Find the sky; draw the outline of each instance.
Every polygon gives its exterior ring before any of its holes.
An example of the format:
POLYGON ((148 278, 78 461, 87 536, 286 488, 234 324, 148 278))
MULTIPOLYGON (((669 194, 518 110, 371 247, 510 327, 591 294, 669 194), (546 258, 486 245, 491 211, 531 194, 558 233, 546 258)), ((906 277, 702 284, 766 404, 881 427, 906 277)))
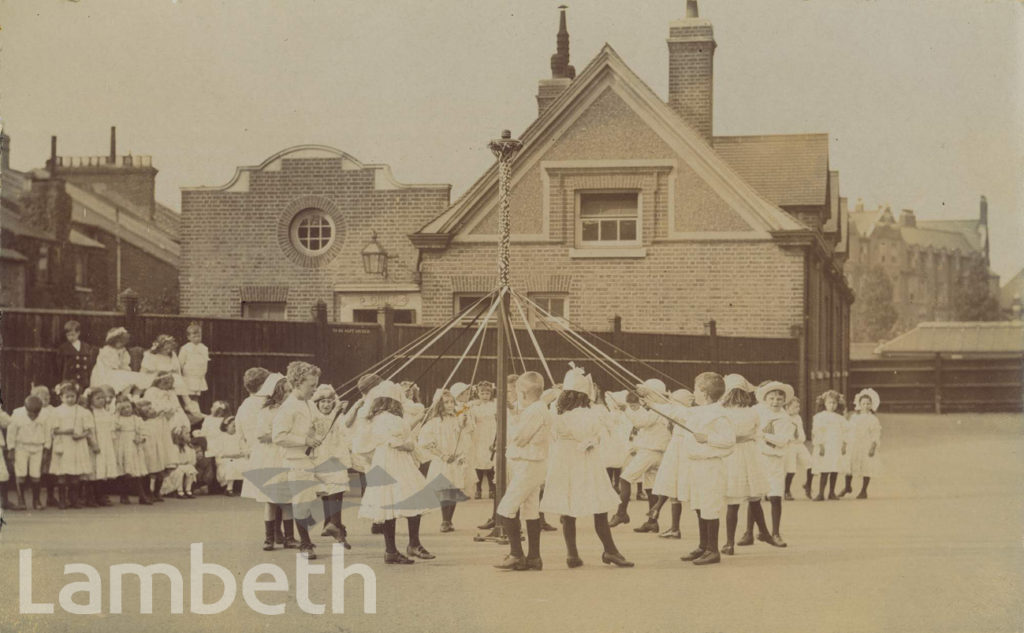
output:
MULTIPOLYGON (((535 119, 537 80, 549 77, 560 1, 531 0, 0 0, 0 117, 12 140, 11 165, 18 170, 42 167, 49 154, 49 136, 57 135, 60 156, 108 154, 110 125, 117 125, 118 152, 151 155, 158 170, 157 200, 179 210, 181 187, 225 184, 239 165, 254 165, 286 147, 307 143, 331 145, 366 163, 388 163, 400 182, 451 183, 455 200, 494 159, 485 145, 505 127, 518 135, 535 119)), ((716 30, 714 126, 716 135, 829 132, 831 169, 839 169, 841 194, 854 203, 914 209, 920 219, 974 218, 981 194, 988 197, 993 269, 1006 280, 1024 265, 1024 45, 1024 4, 1018 0, 701 0, 700 11, 716 30)), ((572 63, 581 71, 606 41, 662 97, 666 96, 668 23, 685 15, 685 0, 572 0, 568 13, 572 63)))

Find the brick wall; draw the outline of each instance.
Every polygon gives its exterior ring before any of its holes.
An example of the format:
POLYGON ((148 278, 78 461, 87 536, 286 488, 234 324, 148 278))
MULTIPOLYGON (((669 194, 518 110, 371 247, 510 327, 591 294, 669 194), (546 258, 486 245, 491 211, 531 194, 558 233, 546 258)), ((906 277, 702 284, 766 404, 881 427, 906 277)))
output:
MULTIPOLYGON (((624 330, 692 334, 703 333, 703 323, 714 318, 721 336, 791 337, 791 326, 801 323, 803 303, 803 263, 801 251, 784 250, 770 242, 674 242, 649 245, 645 259, 569 259, 567 245, 516 244, 512 250, 512 286, 523 292, 538 284, 536 278, 570 275, 569 319, 587 329, 607 330, 613 316, 621 316, 624 330)), ((424 323, 439 324, 452 316, 454 304, 452 277, 474 271, 485 275, 497 272, 496 244, 460 244, 442 253, 425 251, 423 269, 424 323)))
POLYGON ((287 288, 287 318, 309 320, 311 306, 322 299, 333 312, 335 287, 342 285, 349 287, 413 284, 417 254, 407 237, 449 206, 449 186, 407 186, 399 188, 377 188, 377 170, 356 164, 346 156, 283 158, 261 170, 248 170, 248 186, 239 191, 200 189, 183 189, 181 231, 182 259, 180 280, 182 309, 185 313, 224 316, 239 316, 242 286, 271 286, 287 288), (308 206, 327 210, 334 219, 337 233, 330 255, 320 261, 305 259, 289 247, 288 230, 292 216, 308 206), (387 280, 364 273, 361 252, 375 230, 380 244, 390 255, 387 280))
MULTIPOLYGON (((97 184, 107 187, 117 192, 142 209, 152 211, 154 204, 155 178, 158 170, 152 167, 105 167, 101 166, 81 167, 63 167, 58 169, 59 177, 88 189, 97 184)), ((150 220, 148 216, 142 219, 150 220)))

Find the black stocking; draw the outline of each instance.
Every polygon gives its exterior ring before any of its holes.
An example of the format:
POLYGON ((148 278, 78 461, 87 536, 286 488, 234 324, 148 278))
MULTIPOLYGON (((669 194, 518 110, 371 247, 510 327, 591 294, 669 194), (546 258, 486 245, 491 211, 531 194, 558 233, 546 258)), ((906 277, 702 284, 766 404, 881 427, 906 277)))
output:
POLYGON ((409 533, 409 547, 420 547, 421 545, 419 535, 421 516, 421 514, 413 517, 408 517, 407 521, 409 533))
POLYGON ((727 510, 726 525, 727 529, 726 540, 726 545, 734 545, 736 529, 737 530, 739 505, 738 504, 732 505, 733 504, 727 506, 727 510))
POLYGON ((385 542, 386 553, 391 554, 398 553, 396 542, 396 519, 389 519, 384 521, 383 527, 383 531, 385 542))
POLYGON ((531 559, 535 559, 540 557, 541 519, 526 520, 527 537, 528 547, 527 557, 531 559))
POLYGON ((786 473, 785 478, 785 492, 787 495, 791 495, 791 485, 795 475, 795 473, 786 473))
POLYGON ((619 554, 614 542, 609 524, 607 513, 594 514, 594 521, 595 531, 602 543, 605 552, 612 554, 619 554))
POLYGON ((671 510, 672 530, 679 531, 682 512, 682 502, 673 502, 671 505, 671 510))
POLYGON ((696 513, 698 520, 699 542, 699 549, 707 551, 707 532, 705 523, 705 520, 701 518, 701 513, 697 509, 696 513))
POLYGON ((565 516, 561 516, 562 530, 567 550, 567 557, 572 558, 579 558, 576 541, 576 521, 575 517, 565 516))
POLYGON ((620 502, 617 511, 618 515, 623 516, 626 514, 630 496, 631 485, 627 480, 619 479, 619 496, 620 502))
POLYGON ((769 498, 771 504, 772 526, 772 536, 779 536, 782 512, 782 498, 780 497, 774 496, 769 498))
POLYGON ((521 539, 521 526, 519 513, 513 518, 509 518, 498 515, 499 519, 504 521, 509 540, 510 548, 510 554, 515 557, 521 558, 524 556, 521 539))
POLYGON ((830 472, 829 475, 829 496, 834 498, 835 494, 835 487, 837 482, 838 474, 837 472, 830 472))

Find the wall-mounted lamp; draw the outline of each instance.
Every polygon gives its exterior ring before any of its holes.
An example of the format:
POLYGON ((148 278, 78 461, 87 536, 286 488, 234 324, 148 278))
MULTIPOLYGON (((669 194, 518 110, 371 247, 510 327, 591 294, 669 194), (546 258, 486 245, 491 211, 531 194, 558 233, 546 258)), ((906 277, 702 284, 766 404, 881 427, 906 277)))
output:
POLYGON ((388 254, 383 248, 378 241, 376 231, 373 231, 370 242, 365 245, 361 252, 364 269, 367 274, 379 275, 387 279, 387 264, 388 254))

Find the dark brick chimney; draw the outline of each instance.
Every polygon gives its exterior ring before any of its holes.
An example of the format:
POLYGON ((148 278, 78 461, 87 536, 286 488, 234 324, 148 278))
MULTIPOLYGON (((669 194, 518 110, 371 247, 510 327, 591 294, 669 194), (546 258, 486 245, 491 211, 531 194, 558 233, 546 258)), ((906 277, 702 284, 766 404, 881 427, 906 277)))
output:
POLYGON ((710 144, 713 136, 713 57, 716 46, 711 21, 700 18, 696 0, 687 0, 686 18, 671 22, 668 41, 669 55, 669 78, 668 105, 674 110, 710 144))

